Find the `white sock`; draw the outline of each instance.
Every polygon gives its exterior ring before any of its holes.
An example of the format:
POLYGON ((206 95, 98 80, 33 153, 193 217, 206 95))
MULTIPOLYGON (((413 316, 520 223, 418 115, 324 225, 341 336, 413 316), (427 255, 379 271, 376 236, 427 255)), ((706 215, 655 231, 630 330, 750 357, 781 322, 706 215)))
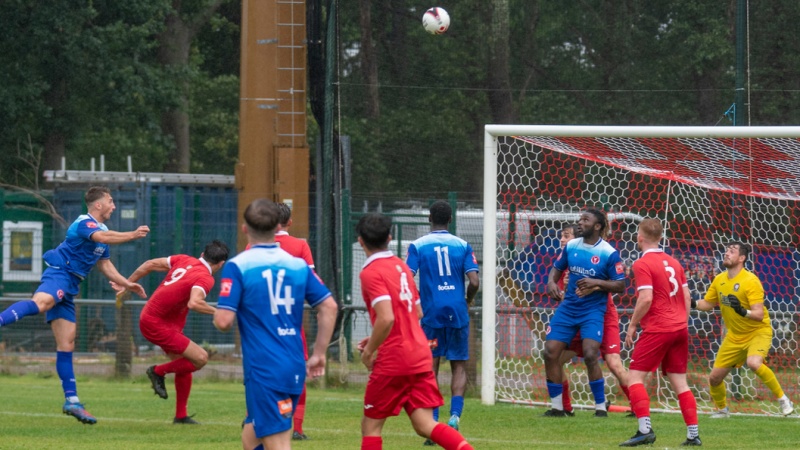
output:
POLYGON ((595 410, 599 410, 604 411, 606 410, 606 404, 604 403, 596 403, 595 406, 595 410))
POLYGON ((693 439, 699 436, 699 429, 698 425, 688 425, 687 428, 687 439, 693 439))
POLYGON ((651 431, 651 421, 649 416, 645 416, 645 417, 638 418, 639 427, 639 431, 644 434, 645 434, 651 431))
POLYGON ((563 410, 563 399, 562 394, 559 395, 551 398, 551 405, 552 409, 561 410, 563 410))
POLYGON ((67 401, 68 401, 71 403, 79 403, 79 399, 78 396, 69 396, 71 397, 67 397, 67 401))

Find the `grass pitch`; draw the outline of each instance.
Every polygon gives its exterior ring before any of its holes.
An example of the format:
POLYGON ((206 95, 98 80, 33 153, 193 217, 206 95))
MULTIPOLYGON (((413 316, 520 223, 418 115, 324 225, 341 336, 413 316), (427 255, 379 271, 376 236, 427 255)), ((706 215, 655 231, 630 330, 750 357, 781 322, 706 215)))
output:
MULTIPOLYGON (((19 376, 0 375, 1 408, 0 413, 0 449, 76 448, 81 449, 240 449, 240 425, 244 412, 243 386, 238 383, 196 379, 189 403, 189 411, 202 426, 173 425, 174 407, 174 389, 168 377, 169 400, 156 398, 146 377, 123 381, 94 377, 78 377, 78 388, 81 399, 99 420, 95 426, 82 425, 73 418, 61 414, 62 396, 58 379, 50 374, 19 376)), ((483 406, 477 399, 467 399, 460 429, 476 449, 613 449, 636 432, 636 420, 614 412, 606 419, 593 418, 591 411, 578 411, 575 418, 555 419, 540 417, 545 410, 506 404, 483 406)), ((308 450, 356 449, 360 447, 360 425, 363 389, 309 389, 304 430, 312 440, 293 442, 293 449, 308 450)), ((716 421, 703 414, 700 418, 700 435, 706 449, 800 448, 797 418, 767 417, 735 417, 716 421)), ((421 449, 423 440, 414 434, 404 412, 400 417, 389 419, 384 430, 384 449, 421 449)), ((679 414, 656 414, 652 417, 658 440, 652 448, 676 448, 685 438, 685 427, 679 414)), ((443 410, 442 420, 446 420, 449 402, 443 410)))

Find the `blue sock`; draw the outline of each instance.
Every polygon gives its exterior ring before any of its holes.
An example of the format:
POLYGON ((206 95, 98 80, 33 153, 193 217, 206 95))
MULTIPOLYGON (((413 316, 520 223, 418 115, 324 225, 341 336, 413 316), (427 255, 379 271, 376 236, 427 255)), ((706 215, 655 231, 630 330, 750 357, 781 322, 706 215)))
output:
POLYGON ((0 314, 0 327, 11 324, 26 316, 38 314, 39 313, 39 309, 35 302, 31 300, 23 300, 15 303, 10 306, 0 314))
POLYGON ((596 404, 605 404, 605 400, 604 387, 605 387, 604 378, 599 378, 601 379, 591 381, 589 382, 590 388, 593 394, 596 404))
POLYGON ((453 396, 451 402, 450 414, 460 417, 463 411, 464 403, 464 396, 453 396))
POLYGON ((551 398, 553 398, 563 394, 563 385, 560 383, 553 383, 549 381, 546 382, 549 396, 551 398))
POLYGON ((62 384, 62 388, 64 392, 65 398, 77 396, 76 381, 74 376, 72 356, 72 352, 67 352, 57 351, 56 369, 62 384))
POLYGON ((433 417, 434 421, 438 422, 439 416, 439 407, 437 407, 433 409, 433 417))

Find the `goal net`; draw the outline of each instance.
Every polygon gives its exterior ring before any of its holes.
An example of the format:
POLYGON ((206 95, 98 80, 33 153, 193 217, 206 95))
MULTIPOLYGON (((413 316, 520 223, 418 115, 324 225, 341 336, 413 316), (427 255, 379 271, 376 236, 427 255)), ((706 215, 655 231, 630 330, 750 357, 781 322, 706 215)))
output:
MULTIPOLYGON (((559 232, 565 224, 575 222, 584 208, 597 206, 607 211, 611 228, 608 240, 619 252, 628 269, 639 256, 634 237, 639 223, 644 218, 659 218, 666 228, 662 246, 683 264, 693 297, 701 300, 715 275, 721 271, 721 261, 727 242, 736 239, 752 244, 753 251, 746 267, 760 275, 774 331, 769 363, 788 396, 798 403, 797 304, 800 292, 800 127, 599 127, 487 125, 485 134, 482 353, 482 400, 490 405, 496 401, 548 405, 543 358, 545 331, 557 304, 546 295, 547 276, 560 247, 559 232)), ((702 412, 713 409, 706 381, 725 330, 717 309, 710 312, 692 311, 689 323, 690 349, 688 379, 702 412)), ((776 398, 750 370, 739 368, 726 378, 731 412, 747 414, 778 413, 776 398)), ((567 364, 573 406, 594 405, 583 362, 577 359, 567 364)), ((659 372, 648 378, 647 387, 655 410, 678 411, 678 403, 666 380, 659 372)), ((627 290, 614 298, 619 312, 621 333, 625 331, 635 303, 634 283, 629 277, 627 290)), ((613 376, 603 365, 608 396, 614 405, 629 406, 613 376)), ((623 348, 621 355, 627 367, 631 349, 623 348)))

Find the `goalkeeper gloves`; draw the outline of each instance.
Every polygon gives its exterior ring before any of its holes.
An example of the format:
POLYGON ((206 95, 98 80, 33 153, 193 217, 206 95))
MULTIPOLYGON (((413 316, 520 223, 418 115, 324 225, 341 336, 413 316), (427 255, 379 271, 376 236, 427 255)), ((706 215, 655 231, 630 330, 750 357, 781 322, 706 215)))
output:
POLYGON ((692 309, 696 309, 697 305, 697 302, 694 298, 690 299, 690 308, 692 309))
POLYGON ((728 294, 727 298, 730 307, 738 314, 743 317, 746 317, 748 311, 743 307, 742 307, 740 302, 738 298, 732 294, 728 294))

